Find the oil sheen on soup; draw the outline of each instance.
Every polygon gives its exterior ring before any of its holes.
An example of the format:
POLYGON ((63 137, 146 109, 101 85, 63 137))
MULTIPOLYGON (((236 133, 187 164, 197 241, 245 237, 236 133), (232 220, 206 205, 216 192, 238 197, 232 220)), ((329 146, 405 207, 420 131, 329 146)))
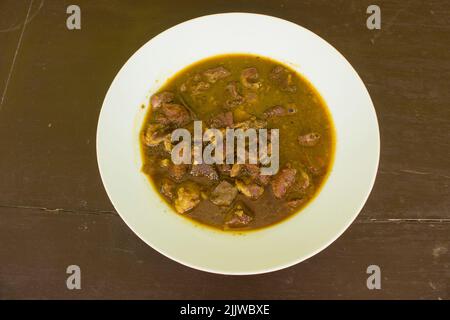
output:
MULTIPOLYGON (((141 130, 142 169, 159 194, 172 208, 175 214, 179 214, 202 224, 223 230, 247 230, 263 228, 277 223, 300 211, 315 197, 324 183, 332 165, 335 141, 332 120, 324 101, 308 81, 286 65, 265 57, 245 54, 231 54, 212 57, 193 64, 180 71, 167 81, 150 99, 150 105, 141 130), (224 163, 205 164, 194 160, 190 163, 174 164, 171 155, 178 142, 171 139, 173 130, 184 128, 194 135, 195 123, 200 121, 204 130, 214 128, 225 134, 227 130, 267 129, 269 137, 267 145, 268 155, 272 150, 270 135, 271 129, 278 129, 278 148, 279 170, 273 175, 262 174, 262 167, 268 165, 257 159, 250 163, 247 153, 244 163, 226 163, 224 154, 224 163)), ((224 145, 223 153, 234 152, 233 156, 237 159, 237 151, 226 150, 224 145)), ((203 146, 209 144, 203 140, 203 146)))

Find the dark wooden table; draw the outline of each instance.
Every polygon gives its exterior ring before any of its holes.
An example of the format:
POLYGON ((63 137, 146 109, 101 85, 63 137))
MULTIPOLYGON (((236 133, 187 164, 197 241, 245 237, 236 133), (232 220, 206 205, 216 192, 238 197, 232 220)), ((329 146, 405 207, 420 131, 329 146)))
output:
POLYGON ((343 298, 396 299, 401 298, 450 299, 450 5, 449 1, 376 1, 381 8, 382 30, 368 30, 366 9, 373 1, 272 1, 164 0, 140 2, 122 1, 96 1, 2 0, 0 6, 0 298, 80 298, 221 299, 244 298, 267 299, 343 298), (375 186, 367 203, 355 222, 333 245, 307 261, 278 272, 253 276, 222 276, 193 270, 165 258, 138 239, 116 213, 106 195, 97 169, 95 139, 98 116, 104 96, 114 76, 129 57, 146 41, 171 26, 197 16, 230 11, 256 12, 281 17, 299 24, 318 34, 338 49, 357 70, 368 88, 377 111, 381 134, 381 161, 375 186), (82 290, 66 289, 66 267, 73 264, 80 265, 82 272, 82 290), (68 30, 66 26, 66 9, 72 3, 81 7, 81 30, 68 30), (372 264, 381 266, 382 290, 368 290, 366 268, 372 264))

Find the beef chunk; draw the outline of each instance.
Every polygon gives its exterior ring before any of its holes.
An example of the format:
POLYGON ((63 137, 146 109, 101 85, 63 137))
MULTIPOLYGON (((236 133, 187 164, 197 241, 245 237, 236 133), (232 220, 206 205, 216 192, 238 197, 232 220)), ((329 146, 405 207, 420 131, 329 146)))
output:
POLYGON ((226 215, 225 217, 224 224, 225 228, 241 228, 247 226, 253 219, 253 214, 248 207, 246 207, 244 203, 240 202, 239 202, 234 205, 226 215))
POLYGON ((177 196, 174 202, 175 209, 179 213, 184 213, 192 209, 199 204, 201 200, 200 193, 200 189, 198 185, 193 182, 189 181, 178 188, 177 192, 177 196))
POLYGON ((285 108, 279 105, 275 106, 274 106, 268 109, 264 112, 264 117, 267 118, 271 118, 275 117, 284 116, 290 114, 285 108))
POLYGON ((210 88, 210 84, 202 81, 192 85, 191 88, 191 94, 194 95, 198 95, 203 93, 209 89, 210 88))
POLYGON ((268 109, 264 112, 264 116, 267 118, 277 117, 279 116, 283 116, 287 114, 287 110, 283 107, 278 105, 268 109))
POLYGON ((233 108, 239 105, 241 105, 244 101, 244 97, 240 94, 238 90, 238 86, 236 82, 230 82, 226 87, 226 91, 228 95, 230 98, 226 100, 225 104, 227 108, 233 108))
POLYGON ((204 72, 203 73, 203 74, 206 78, 208 82, 213 83, 214 83, 218 80, 222 79, 231 75, 230 71, 225 68, 221 66, 218 67, 209 69, 204 72))
POLYGON ((165 140, 168 133, 163 130, 164 128, 162 125, 158 124, 150 124, 144 132, 143 135, 143 141, 146 145, 150 147, 154 147, 158 145, 165 140))
POLYGON ((226 181, 222 181, 215 187, 210 196, 210 200, 216 205, 221 206, 229 206, 233 201, 237 195, 238 191, 233 185, 226 181))
POLYGON ((154 110, 155 110, 159 109, 162 105, 166 103, 170 103, 174 101, 174 99, 175 95, 171 92, 167 91, 165 91, 153 95, 150 100, 151 105, 153 109, 154 110))
POLYGON ((280 199, 284 197, 288 190, 294 183, 297 170, 292 168, 287 167, 287 168, 282 169, 272 180, 272 190, 275 197, 280 199))
POLYGON ((255 183, 244 183, 244 182, 240 180, 236 180, 236 186, 239 191, 247 197, 253 200, 255 200, 259 198, 264 192, 264 187, 261 186, 255 183))
POLYGON ((193 176, 198 177, 206 177, 211 180, 217 180, 219 176, 216 170, 213 165, 205 164, 194 164, 192 167, 190 174, 193 176))
POLYGON ((166 103, 160 108, 159 112, 155 117, 158 123, 165 126, 170 125, 181 126, 189 122, 191 119, 189 111, 183 106, 178 104, 168 104, 166 103))
POLYGON ((270 73, 269 78, 274 81, 279 83, 284 80, 285 76, 286 78, 286 71, 283 67, 279 66, 275 66, 270 73))
POLYGON ((269 78, 277 84, 279 85, 281 91, 290 92, 296 92, 297 90, 297 86, 293 84, 292 78, 292 74, 286 69, 280 66, 276 66, 271 72, 269 76, 269 78))
POLYGON ((243 86, 247 88, 256 90, 260 88, 262 83, 258 82, 259 76, 257 69, 253 67, 252 67, 244 69, 241 73, 241 75, 240 79, 243 86))
POLYGON ((233 113, 229 111, 227 112, 220 113, 211 118, 208 123, 211 128, 225 128, 227 127, 232 128, 234 123, 233 118, 233 113))
POLYGON ((311 147, 317 145, 321 137, 319 133, 313 132, 298 137, 298 141, 301 146, 311 147))
POLYGON ((236 82, 229 82, 225 88, 228 95, 232 98, 243 98, 239 92, 238 87, 238 83, 236 82))
POLYGON ((230 173, 230 177, 243 177, 247 178, 246 180, 253 182, 255 182, 260 185, 265 186, 270 182, 270 176, 268 175, 262 175, 260 171, 260 167, 258 165, 254 164, 234 164, 231 169, 230 173))
POLYGON ((185 174, 187 173, 189 166, 185 164, 174 164, 171 162, 168 168, 168 170, 170 177, 177 181, 178 181, 182 180, 185 174))
POLYGON ((173 199, 175 195, 175 186, 176 186, 175 182, 169 179, 165 178, 164 178, 161 183, 161 185, 160 189, 161 193, 169 199, 173 199))

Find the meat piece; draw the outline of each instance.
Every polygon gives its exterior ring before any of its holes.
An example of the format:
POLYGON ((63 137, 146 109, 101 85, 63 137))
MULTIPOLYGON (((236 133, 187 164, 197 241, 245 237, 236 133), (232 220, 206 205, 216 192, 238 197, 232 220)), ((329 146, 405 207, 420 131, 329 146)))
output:
POLYGON ((231 82, 226 86, 226 90, 230 98, 226 100, 225 105, 229 108, 233 108, 237 106, 242 104, 244 101, 244 97, 240 94, 238 90, 237 83, 235 82, 231 82))
POLYGON ((264 192, 264 188, 261 186, 255 183, 251 183, 247 184, 240 180, 236 180, 236 186, 239 191, 247 197, 253 200, 255 200, 259 198, 264 192))
POLYGON ((210 84, 202 81, 192 85, 191 90, 192 95, 197 95, 203 93, 209 89, 210 88, 210 84))
POLYGON ((288 111, 283 107, 279 105, 275 106, 274 106, 268 109, 264 112, 264 117, 267 118, 271 118, 275 117, 284 116, 288 114, 288 111))
POLYGON ((166 103, 159 109, 159 113, 155 117, 156 121, 160 124, 165 126, 170 125, 182 126, 190 121, 191 119, 189 111, 183 106, 178 104, 169 104, 166 103))
POLYGON ((286 75, 286 71, 283 67, 279 66, 277 66, 273 68, 269 75, 269 77, 270 79, 275 81, 276 82, 280 82, 284 79, 286 75))
POLYGON ((241 172, 243 176, 249 178, 249 181, 254 182, 260 185, 265 186, 270 182, 270 176, 268 175, 262 175, 259 166, 255 164, 244 164, 242 167, 241 172))
POLYGON ((211 180, 217 180, 219 177, 217 172, 213 165, 205 164, 194 164, 192 167, 190 174, 195 177, 206 177, 211 180))
POLYGON ((240 79, 243 86, 250 89, 256 90, 260 88, 262 83, 258 82, 259 76, 257 69, 253 67, 251 67, 243 70, 241 73, 240 79))
POLYGON ((161 193, 169 199, 173 199, 175 195, 175 182, 174 182, 171 180, 166 178, 162 180, 160 189, 161 193))
POLYGON ((321 137, 319 133, 313 132, 298 137, 298 141, 301 146, 311 147, 317 145, 321 137))
POLYGON ((280 86, 280 90, 282 91, 289 92, 296 92, 298 87, 294 85, 292 79, 292 74, 286 69, 280 66, 278 66, 273 69, 272 70, 269 76, 269 78, 280 86))
POLYGON ((255 175, 259 173, 259 168, 257 165, 251 164, 233 164, 233 165, 230 171, 230 177, 239 177, 250 176, 255 175))
POLYGON ((249 208, 245 206, 242 202, 239 202, 234 205, 226 215, 225 217, 224 224, 225 228, 241 228, 247 226, 253 219, 253 215, 249 208))
POLYGON ((187 173, 189 167, 185 164, 178 164, 178 165, 171 162, 168 168, 169 176, 172 178, 177 181, 181 181, 186 173, 187 173))
POLYGON ((174 93, 168 91, 164 91, 153 95, 150 100, 151 105, 154 111, 155 110, 159 109, 164 103, 169 103, 173 102, 175 97, 174 93))
POLYGON ((280 199, 284 197, 288 190, 294 183, 297 170, 292 168, 287 167, 287 168, 282 169, 272 180, 272 190, 275 197, 280 199))
POLYGON ((225 78, 232 74, 230 72, 230 71, 225 68, 221 66, 217 67, 206 70, 203 74, 206 78, 208 82, 213 83, 215 83, 217 80, 225 78))
POLYGON ((184 213, 192 209, 199 204, 201 200, 200 189, 198 185, 193 182, 188 182, 179 187, 177 191, 177 196, 174 203, 175 208, 178 213, 184 213))
POLYGON ((238 87, 238 86, 237 82, 232 82, 228 83, 226 87, 225 86, 226 91, 231 98, 242 98, 242 97, 239 92, 238 87))
POLYGON ((259 166, 255 164, 251 164, 245 163, 247 164, 234 164, 231 169, 230 173, 230 177, 243 177, 247 178, 246 180, 251 182, 255 182, 260 185, 265 186, 270 183, 270 176, 268 175, 263 175, 261 174, 259 166))
POLYGON ((143 141, 147 146, 154 147, 158 145, 165 140, 168 133, 163 130, 164 128, 162 125, 158 124, 150 124, 144 132, 143 135, 143 141))
POLYGON ((208 122, 210 127, 213 128, 225 128, 227 127, 232 128, 234 123, 233 118, 233 113, 229 111, 228 112, 220 113, 211 118, 209 122, 208 122))
POLYGON ((226 181, 222 181, 217 185, 211 193, 210 198, 211 202, 219 206, 229 206, 234 200, 237 195, 238 191, 233 185, 226 181))

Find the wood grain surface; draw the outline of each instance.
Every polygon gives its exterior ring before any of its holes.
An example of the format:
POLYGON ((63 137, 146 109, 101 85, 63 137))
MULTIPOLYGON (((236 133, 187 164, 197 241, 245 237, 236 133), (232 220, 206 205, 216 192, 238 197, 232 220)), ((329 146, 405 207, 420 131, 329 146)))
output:
POLYGON ((125 1, 95 1, 5 0, 0 4, 0 299, 90 298, 157 299, 243 299, 247 298, 270 299, 450 299, 450 293, 450 7, 450 1, 376 1, 381 9, 382 21, 381 30, 368 30, 366 8, 373 2, 356 0, 338 1, 226 1, 210 0, 129 2, 125 1), (381 156, 378 176, 371 196, 357 219, 342 237, 321 253, 300 264, 281 271, 255 276, 221 276, 193 270, 165 258, 138 239, 117 215, 104 190, 97 168, 95 144, 96 124, 103 99, 114 76, 130 56, 149 39, 175 24, 206 14, 237 11, 261 13, 280 17, 304 26, 328 41, 348 59, 366 84, 375 105, 381 132, 381 156), (66 288, 66 266, 76 264, 82 268, 82 289, 71 291, 66 288), (81 7, 82 30, 69 31, 66 27, 66 7, 75 3, 81 7), (380 265, 382 275, 382 290, 368 290, 366 268, 372 264, 380 265))

